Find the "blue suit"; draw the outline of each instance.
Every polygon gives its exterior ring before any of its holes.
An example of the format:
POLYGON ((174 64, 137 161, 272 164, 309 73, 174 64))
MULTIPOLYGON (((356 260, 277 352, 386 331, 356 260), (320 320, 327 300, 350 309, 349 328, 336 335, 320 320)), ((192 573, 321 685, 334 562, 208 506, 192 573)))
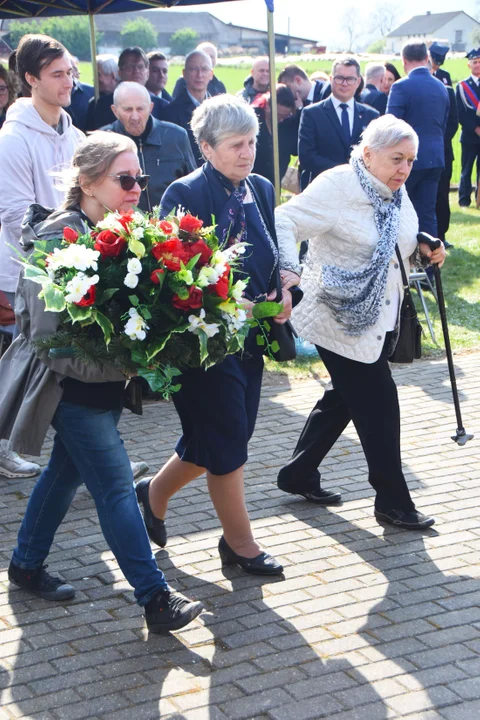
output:
POLYGON ((419 67, 410 72, 409 76, 393 83, 387 103, 387 114, 392 114, 406 121, 417 132, 419 139, 419 147, 416 161, 406 184, 407 191, 419 218, 419 229, 425 231, 436 237, 438 232, 435 208, 438 186, 442 170, 445 165, 445 147, 444 138, 448 120, 450 103, 448 93, 442 82, 431 75, 427 67, 419 67))
POLYGON ((327 81, 313 80, 314 87, 313 100, 308 99, 304 101, 304 107, 311 105, 327 98, 331 94, 330 83, 327 81))
POLYGON ((66 110, 72 119, 73 125, 84 132, 87 130, 87 119, 89 103, 90 99, 94 97, 94 90, 93 86, 75 80, 71 95, 71 104, 66 110))
POLYGON ((195 140, 190 124, 193 113, 197 106, 195 105, 185 87, 174 100, 165 108, 162 119, 184 128, 187 132, 190 142, 192 151, 198 167, 200 167, 204 162, 201 152, 195 140))
POLYGON ((339 119, 331 98, 319 102, 303 109, 300 122, 299 137, 299 160, 303 171, 301 181, 302 190, 318 175, 326 170, 348 162, 350 157, 352 145, 357 144, 364 129, 371 121, 380 115, 376 110, 360 103, 354 102, 354 116, 353 129, 350 145, 346 142, 339 119))
MULTIPOLYGON (((461 133, 460 140, 462 152, 461 163, 461 175, 459 191, 459 203, 463 206, 469 206, 471 202, 472 185, 471 180, 472 171, 476 159, 477 163, 477 175, 480 171, 480 137, 474 130, 480 126, 480 118, 476 113, 471 102, 467 99, 468 105, 466 105, 460 92, 458 84, 455 92, 458 111, 459 121, 462 128, 461 133)), ((480 87, 469 77, 465 81, 475 96, 480 102, 480 87)))
POLYGON ((378 111, 380 115, 384 115, 386 111, 388 97, 387 94, 380 91, 372 84, 367 84, 361 95, 361 102, 372 107, 378 111))

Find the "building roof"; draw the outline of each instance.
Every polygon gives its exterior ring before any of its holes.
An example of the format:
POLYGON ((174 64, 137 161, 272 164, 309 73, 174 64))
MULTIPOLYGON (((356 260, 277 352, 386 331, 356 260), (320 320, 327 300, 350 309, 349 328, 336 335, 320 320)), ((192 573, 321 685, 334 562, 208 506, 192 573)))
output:
POLYGON ((467 14, 460 10, 451 12, 439 13, 427 13, 423 15, 418 15, 413 17, 389 33, 387 37, 419 35, 427 35, 435 33, 447 23, 452 20, 457 16, 461 14, 467 14))

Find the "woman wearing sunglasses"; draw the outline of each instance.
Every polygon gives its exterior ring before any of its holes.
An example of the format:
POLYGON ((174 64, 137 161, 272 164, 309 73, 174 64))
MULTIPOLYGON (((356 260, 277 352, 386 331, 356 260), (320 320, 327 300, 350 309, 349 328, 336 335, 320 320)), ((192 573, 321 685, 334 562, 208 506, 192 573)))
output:
MULTIPOLYGON (((20 277, 15 304, 20 334, 0 361, 0 437, 9 439, 11 448, 25 453, 38 455, 50 423, 56 432, 51 457, 31 494, 8 572, 10 582, 44 599, 64 601, 74 597, 74 587, 47 573, 44 565, 57 529, 64 518, 79 486, 84 482, 95 502, 103 534, 123 573, 134 589, 137 602, 144 607, 148 628, 155 633, 182 628, 202 611, 201 603, 190 601, 170 589, 154 558, 136 498, 130 464, 117 428, 124 401, 125 377, 110 366, 84 365, 78 357, 53 359, 35 347, 35 340, 56 332, 59 315, 44 310, 44 302, 38 298, 39 285, 20 277)), ((136 147, 131 139, 114 133, 97 132, 78 146, 73 159, 70 182, 64 206, 53 212, 38 205, 30 206, 24 221, 22 244, 27 253, 32 251, 36 240, 56 240, 67 226, 82 234, 103 219, 106 211, 129 211, 138 204, 142 187, 146 186, 147 178, 140 175, 136 147)))

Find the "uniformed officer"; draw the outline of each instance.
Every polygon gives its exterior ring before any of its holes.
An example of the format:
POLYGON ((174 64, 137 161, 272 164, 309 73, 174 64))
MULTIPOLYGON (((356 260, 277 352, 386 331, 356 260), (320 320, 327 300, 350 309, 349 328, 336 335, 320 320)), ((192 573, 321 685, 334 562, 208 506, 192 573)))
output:
POLYGON ((436 41, 434 41, 429 48, 429 53, 433 71, 433 75, 447 86, 452 86, 451 78, 449 73, 441 68, 445 60, 446 55, 450 49, 448 45, 443 45, 436 41))
POLYGON ((477 162, 477 176, 480 168, 480 47, 470 51, 467 55, 468 64, 471 74, 468 78, 458 83, 456 90, 456 97, 460 123, 462 128, 460 140, 462 149, 461 164, 461 175, 459 191, 459 205, 465 207, 470 206, 472 189, 471 176, 476 159, 477 162))

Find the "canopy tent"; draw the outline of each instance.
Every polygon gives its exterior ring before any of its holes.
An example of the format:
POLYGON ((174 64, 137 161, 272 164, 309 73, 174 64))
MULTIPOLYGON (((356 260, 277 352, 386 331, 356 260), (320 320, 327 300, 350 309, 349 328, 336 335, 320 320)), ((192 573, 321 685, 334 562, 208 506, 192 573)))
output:
MULTIPOLYGON (((95 60, 96 54, 94 15, 102 13, 119 13, 156 8, 165 8, 177 6, 187 6, 225 2, 232 2, 237 0, 0 0, 0 19, 12 19, 41 18, 49 16, 72 15, 88 15, 90 20, 90 33, 95 87, 98 88, 97 68, 95 60)), ((271 92, 272 112, 272 128, 275 184, 277 204, 280 200, 280 186, 277 111, 276 92, 271 92)), ((273 18, 273 0, 266 0, 269 42, 270 72, 270 86, 273 90, 276 86, 275 63, 275 40, 273 18)))

